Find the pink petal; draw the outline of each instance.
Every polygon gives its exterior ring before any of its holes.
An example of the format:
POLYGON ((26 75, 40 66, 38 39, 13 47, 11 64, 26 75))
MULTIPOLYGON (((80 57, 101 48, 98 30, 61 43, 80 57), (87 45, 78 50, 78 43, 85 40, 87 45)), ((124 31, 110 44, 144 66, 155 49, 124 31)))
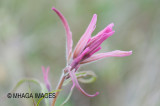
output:
POLYGON ((101 49, 101 46, 100 46, 94 50, 93 51, 89 53, 89 57, 90 56, 97 52, 101 49))
POLYGON ((114 23, 112 23, 107 26, 101 31, 97 34, 97 36, 103 34, 103 33, 107 33, 111 32, 114 25, 114 23))
MULTIPOLYGON (((101 31, 95 36, 91 38, 90 42, 87 44, 90 45, 92 43, 101 36, 106 33, 106 34, 112 32, 112 29, 114 25, 112 22, 111 24, 110 24, 101 31)), ((110 37, 112 35, 111 33, 110 37)), ((108 35, 108 37, 109 37, 109 36, 108 35)))
POLYGON ((123 51, 118 50, 114 51, 105 53, 101 53, 94 55, 89 58, 84 60, 84 61, 81 62, 81 64, 87 63, 101 59, 105 58, 106 57, 121 57, 128 56, 132 54, 132 51, 123 51))
POLYGON ((96 96, 100 93, 98 92, 94 93, 96 94, 91 95, 85 92, 80 86, 76 77, 75 73, 73 71, 69 71, 69 74, 72 80, 73 83, 72 90, 75 85, 76 87, 76 88, 80 90, 82 94, 86 95, 84 96, 92 97, 96 96))
POLYGON ((103 42, 105 40, 115 32, 113 30, 112 32, 106 33, 105 33, 99 37, 93 42, 89 45, 88 45, 90 49, 90 51, 94 51, 94 49, 98 48, 103 42))
POLYGON ((97 15, 95 14, 94 14, 92 19, 87 29, 77 44, 74 51, 73 58, 76 58, 83 50, 86 46, 88 41, 91 37, 91 35, 95 28, 97 19, 97 15))
POLYGON ((78 57, 74 59, 71 65, 72 69, 76 67, 78 68, 80 68, 76 66, 79 64, 79 63, 90 49, 88 48, 86 48, 78 57))
POLYGON ((71 33, 70 28, 67 21, 63 15, 62 15, 60 11, 59 11, 55 8, 53 6, 52 10, 54 10, 57 14, 61 20, 63 24, 66 31, 67 37, 66 36, 67 40, 67 53, 66 51, 67 55, 67 59, 69 62, 70 57, 71 59, 72 51, 72 47, 73 43, 72 38, 72 31, 71 33))
POLYGON ((74 83, 71 88, 71 91, 74 89, 75 85, 74 83))
POLYGON ((44 80, 46 87, 50 93, 50 83, 48 79, 48 75, 50 68, 48 66, 46 70, 43 65, 42 68, 44 80))

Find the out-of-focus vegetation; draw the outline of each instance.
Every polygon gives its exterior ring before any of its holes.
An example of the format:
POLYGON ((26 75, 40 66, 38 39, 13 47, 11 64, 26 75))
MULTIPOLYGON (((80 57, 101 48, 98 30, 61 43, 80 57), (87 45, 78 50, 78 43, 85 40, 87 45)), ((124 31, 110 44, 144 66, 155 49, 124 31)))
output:
MULTIPOLYGON (((50 66, 51 70, 49 76, 53 90, 55 87, 61 74, 61 70, 65 67, 65 32, 61 22, 57 15, 50 9, 53 5, 62 12, 67 19, 73 34, 74 46, 84 32, 94 13, 98 14, 98 20, 96 29, 93 34, 94 35, 110 23, 114 21, 116 33, 103 43, 103 48, 102 52, 110 51, 119 49, 122 50, 133 50, 133 55, 121 58, 116 57, 112 58, 108 58, 88 65, 84 65, 80 70, 94 70, 98 77, 96 82, 88 85, 82 84, 83 88, 90 93, 94 93, 96 91, 100 91, 100 95, 93 98, 89 98, 82 95, 79 91, 75 89, 69 103, 65 106, 141 106, 160 106, 160 46, 160 7, 159 9, 160 0, 53 0, 55 1, 47 0, 0 0, 0 96, 5 96, 14 86, 20 79, 27 78, 34 78, 43 82, 43 77, 41 69, 41 65, 50 66)), ((0 102, 1 106, 32 106, 32 99, 10 99, 1 97, 0 102)), ((69 85, 62 91, 57 103, 61 103, 67 96, 71 85, 69 85)), ((28 84, 25 84, 19 88, 17 92, 28 92, 28 84)), ((40 92, 37 86, 30 84, 31 90, 40 92)))

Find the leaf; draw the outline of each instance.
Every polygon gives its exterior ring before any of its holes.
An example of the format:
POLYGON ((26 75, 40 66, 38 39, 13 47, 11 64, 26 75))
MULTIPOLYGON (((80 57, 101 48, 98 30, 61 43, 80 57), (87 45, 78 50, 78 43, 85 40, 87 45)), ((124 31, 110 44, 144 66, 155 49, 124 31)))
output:
POLYGON ((86 71, 86 75, 82 76, 84 77, 79 77, 78 80, 79 82, 84 83, 91 83, 95 82, 97 77, 95 73, 91 71, 86 71))
POLYGON ((84 83, 92 83, 96 81, 96 77, 90 77, 89 79, 81 78, 78 79, 79 82, 84 83))
POLYGON ((63 84, 63 86, 65 86, 71 82, 72 80, 69 78, 65 80, 63 84))
MULTIPOLYGON (((36 106, 36 104, 34 98, 31 98, 34 106, 36 106)), ((28 84, 29 88, 29 92, 32 93, 32 91, 30 85, 31 84, 28 84)))
MULTIPOLYGON (((79 81, 82 83, 91 83, 95 81, 96 79, 96 74, 92 71, 80 71, 82 72, 77 72, 75 73, 78 80, 79 81)), ((65 86, 72 81, 69 77, 68 79, 64 81, 63 86, 65 86)))
MULTIPOLYGON (((35 79, 23 79, 19 81, 16 85, 11 92, 13 93, 14 92, 24 83, 29 82, 39 85, 41 87, 41 91, 42 93, 47 92, 48 92, 44 84, 43 84, 37 80, 35 79)), ((46 106, 49 106, 49 100, 47 99, 45 99, 45 102, 46 106)))
POLYGON ((27 82, 31 82, 36 84, 40 86, 41 86, 40 82, 38 80, 32 79, 23 79, 19 81, 13 89, 12 91, 11 89, 11 92, 15 92, 23 83, 27 82))
MULTIPOLYGON (((37 103, 37 106, 39 106, 39 104, 44 98, 47 94, 45 94, 45 96, 39 99, 37 103)), ((51 93, 58 92, 62 90, 60 89, 58 90, 53 90, 52 92, 48 92, 51 93)))
POLYGON ((73 92, 74 88, 72 89, 71 89, 66 99, 61 105, 62 106, 68 102, 73 92))

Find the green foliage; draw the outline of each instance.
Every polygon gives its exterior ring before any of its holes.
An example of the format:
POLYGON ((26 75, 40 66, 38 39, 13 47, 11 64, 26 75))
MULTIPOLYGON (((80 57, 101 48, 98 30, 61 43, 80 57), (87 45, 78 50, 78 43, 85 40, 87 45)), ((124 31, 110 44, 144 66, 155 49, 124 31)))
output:
POLYGON ((74 88, 72 89, 71 89, 67 97, 63 103, 60 105, 62 106, 68 102, 73 92, 74 88))
MULTIPOLYGON (((44 93, 48 92, 44 84, 43 84, 37 80, 35 79, 23 79, 21 80, 17 83, 13 89, 14 90, 11 90, 12 93, 16 91, 21 85, 27 82, 35 84, 40 86, 42 94, 43 93, 44 93)), ((49 106, 49 101, 46 97, 45 99, 45 102, 46 106, 49 106)), ((37 106, 39 106, 39 103, 45 98, 43 97, 39 99, 37 103, 37 106)), ((57 92, 61 90, 52 90, 54 91, 50 92, 51 93, 57 92)), ((32 98, 32 100, 35 106, 35 102, 32 98)), ((29 87, 30 91, 31 91, 30 86, 29 87)), ((33 92, 31 92, 31 93, 32 93, 33 92)), ((46 96, 46 95, 45 94, 45 96, 46 96)))
POLYGON ((27 82, 30 82, 38 85, 42 87, 40 88, 43 88, 43 86, 38 80, 32 79, 23 79, 19 81, 13 89, 14 90, 11 90, 12 93, 16 91, 21 85, 27 82))
MULTIPOLYGON (((44 98, 47 94, 45 94, 45 96, 40 98, 37 103, 37 106, 39 106, 39 104, 44 98)), ((62 90, 52 90, 54 91, 48 93, 53 93, 61 91, 62 90)))

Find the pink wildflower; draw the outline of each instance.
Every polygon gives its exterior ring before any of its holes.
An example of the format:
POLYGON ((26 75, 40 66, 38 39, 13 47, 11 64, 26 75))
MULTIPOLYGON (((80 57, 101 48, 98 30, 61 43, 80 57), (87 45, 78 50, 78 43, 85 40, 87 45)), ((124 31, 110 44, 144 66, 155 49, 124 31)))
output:
POLYGON ((72 37, 70 29, 67 22, 65 18, 57 9, 53 8, 52 8, 57 14, 60 18, 62 22, 63 23, 67 33, 67 55, 71 61, 67 61, 68 69, 67 68, 70 77, 71 77, 73 84, 72 89, 75 87, 79 89, 83 94, 89 97, 93 97, 99 94, 98 92, 92 95, 89 94, 84 91, 80 86, 76 77, 75 72, 77 71, 81 64, 83 64, 95 61, 101 59, 102 59, 106 57, 121 57, 128 56, 132 54, 132 51, 122 51, 118 50, 110 52, 95 54, 97 52, 101 49, 101 44, 109 37, 114 34, 115 31, 113 30, 112 29, 114 25, 113 23, 112 23, 107 26, 101 31, 96 35, 93 37, 91 37, 92 33, 96 27, 97 16, 98 15, 94 14, 92 19, 88 27, 85 32, 80 39, 75 48, 73 54, 72 51, 72 37))

